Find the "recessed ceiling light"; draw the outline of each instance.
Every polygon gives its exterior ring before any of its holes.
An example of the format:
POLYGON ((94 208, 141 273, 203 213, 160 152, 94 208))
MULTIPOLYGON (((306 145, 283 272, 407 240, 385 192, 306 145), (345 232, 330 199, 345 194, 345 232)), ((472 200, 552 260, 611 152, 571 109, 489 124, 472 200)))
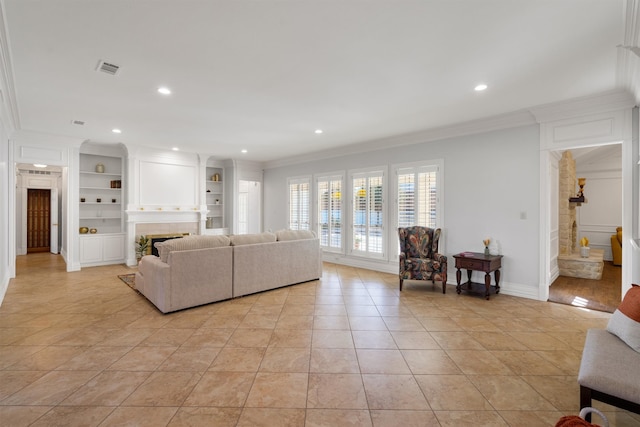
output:
POLYGON ((175 151, 179 151, 179 148, 177 147, 173 147, 172 150, 175 151))
POLYGON ((482 83, 483 84, 479 84, 473 89, 476 91, 483 91, 487 89, 489 87, 486 84, 482 83))
POLYGON ((241 153, 244 153, 242 154, 249 152, 245 149, 243 149, 242 148, 241 153))
POLYGON ((169 95, 171 94, 171 90, 169 88, 165 87, 160 87, 156 90, 161 94, 165 95, 169 95))
POLYGON ((49 165, 43 164, 34 164, 32 165, 38 168, 45 168, 49 165))
POLYGON ((112 129, 112 132, 118 134, 122 133, 122 131, 120 129, 116 128, 112 129))
POLYGON ((315 132, 315 134, 322 134, 323 132, 323 130, 321 129, 317 129, 313 132, 315 132))

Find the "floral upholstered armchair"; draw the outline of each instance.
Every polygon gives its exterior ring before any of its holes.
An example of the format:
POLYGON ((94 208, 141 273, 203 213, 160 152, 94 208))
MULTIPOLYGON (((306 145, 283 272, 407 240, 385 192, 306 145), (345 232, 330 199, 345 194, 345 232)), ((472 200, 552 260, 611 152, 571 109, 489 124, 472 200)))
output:
POLYGON ((446 293, 447 269, 447 257, 438 253, 438 245, 441 229, 435 229, 419 226, 414 226, 398 229, 400 245, 399 268, 399 283, 400 291, 402 291, 403 283, 404 279, 413 280, 431 280, 434 285, 436 280, 442 281, 442 292, 446 293))

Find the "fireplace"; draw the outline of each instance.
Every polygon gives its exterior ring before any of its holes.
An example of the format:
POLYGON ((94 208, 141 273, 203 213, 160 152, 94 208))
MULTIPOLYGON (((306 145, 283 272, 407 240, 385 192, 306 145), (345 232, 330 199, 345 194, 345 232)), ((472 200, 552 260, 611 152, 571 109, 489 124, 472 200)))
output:
MULTIPOLYGON (((131 249, 128 253, 127 264, 132 266, 138 264, 135 256, 135 250, 139 236, 143 235, 152 238, 156 238, 165 240, 168 238, 182 237, 186 235, 200 235, 204 227, 206 216, 206 210, 202 209, 170 209, 166 208, 148 209, 139 208, 127 210, 128 233, 127 238, 131 249)), ((155 240, 147 250, 149 254, 153 254, 155 240)))
POLYGON ((181 238, 187 235, 192 234, 187 232, 185 233, 158 234, 150 234, 144 235, 149 239, 150 243, 145 254, 148 255, 152 255, 159 256, 158 251, 154 244, 157 243, 172 239, 181 238))

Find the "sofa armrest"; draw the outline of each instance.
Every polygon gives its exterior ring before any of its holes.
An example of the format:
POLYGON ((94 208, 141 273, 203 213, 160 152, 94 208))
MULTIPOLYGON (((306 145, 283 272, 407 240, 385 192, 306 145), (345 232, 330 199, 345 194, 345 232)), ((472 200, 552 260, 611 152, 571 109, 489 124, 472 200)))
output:
POLYGON ((167 296, 167 312, 232 298, 233 280, 233 247, 229 246, 221 247, 170 252, 167 261, 171 268, 170 275, 171 287, 167 296))
POLYGON ((138 266, 138 273, 136 273, 136 279, 135 283, 136 289, 146 297, 163 312, 166 310, 171 278, 170 277, 170 266, 166 263, 162 262, 158 257, 151 255, 147 255, 142 258, 138 266))

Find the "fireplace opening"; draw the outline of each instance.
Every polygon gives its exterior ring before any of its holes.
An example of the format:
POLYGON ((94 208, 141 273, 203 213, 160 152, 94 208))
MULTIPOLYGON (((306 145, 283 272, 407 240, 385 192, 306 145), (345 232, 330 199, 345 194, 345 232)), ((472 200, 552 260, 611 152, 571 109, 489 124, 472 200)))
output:
POLYGON ((181 238, 185 236, 190 235, 190 233, 173 233, 171 234, 163 234, 147 235, 146 237, 149 239, 150 243, 147 249, 146 255, 152 255, 159 256, 159 252, 155 246, 155 243, 157 243, 172 239, 181 238))

